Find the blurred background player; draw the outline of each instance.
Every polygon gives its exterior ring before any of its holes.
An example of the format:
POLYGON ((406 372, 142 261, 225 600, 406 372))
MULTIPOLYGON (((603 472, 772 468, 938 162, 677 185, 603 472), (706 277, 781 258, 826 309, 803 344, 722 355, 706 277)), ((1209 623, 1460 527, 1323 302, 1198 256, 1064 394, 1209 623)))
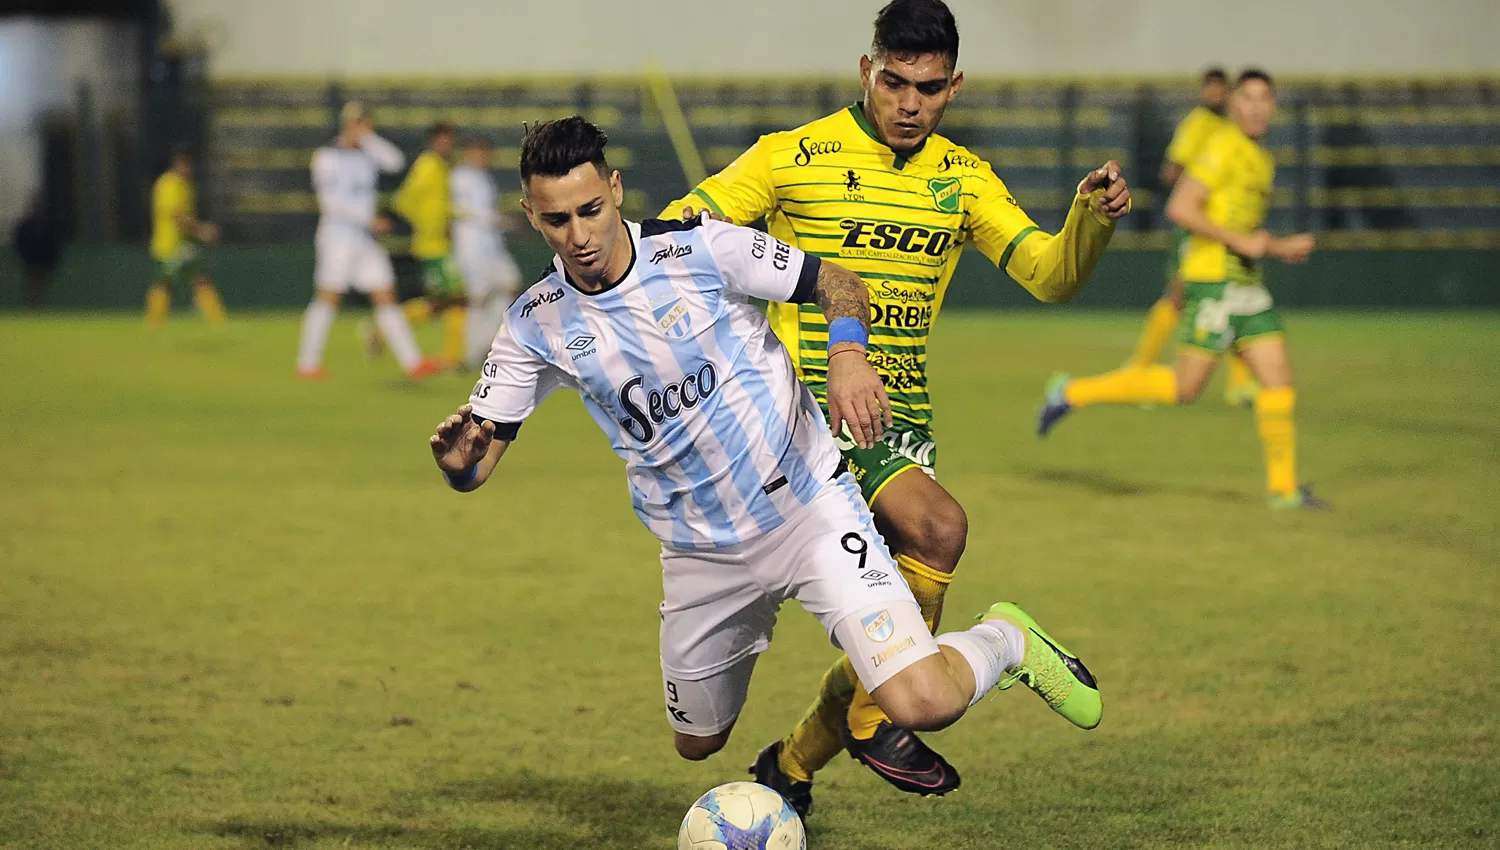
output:
POLYGON ((451 171, 450 186, 453 208, 453 251, 467 296, 468 307, 464 343, 464 361, 472 366, 483 360, 508 308, 520 292, 520 272, 506 246, 504 232, 509 221, 499 210, 499 197, 496 185, 488 171, 489 159, 488 147, 484 139, 476 136, 465 142, 461 163, 451 171))
MULTIPOLYGON (((1188 164, 1196 158, 1209 138, 1229 123, 1225 116, 1229 92, 1227 74, 1222 68, 1214 67, 1204 71, 1199 89, 1199 104, 1186 115, 1177 126, 1165 155, 1160 177, 1164 192, 1170 192, 1188 164)), ((1180 226, 1173 226, 1166 264, 1167 284, 1163 296, 1151 309, 1145 326, 1127 365, 1145 367, 1156 362, 1166 342, 1178 327, 1183 306, 1183 283, 1178 269, 1190 234, 1180 226)), ((1247 367, 1238 357, 1230 356, 1225 401, 1234 406, 1252 405, 1257 389, 1247 367)))
POLYGON ((406 160, 397 147, 375 133, 372 118, 358 102, 350 102, 341 111, 341 128, 334 142, 318 149, 312 158, 311 171, 320 214, 315 240, 315 295, 304 314, 296 372, 305 379, 320 380, 326 376, 321 364, 324 348, 342 296, 351 287, 370 296, 379 330, 389 343, 402 369, 415 380, 440 370, 438 364, 423 358, 408 324, 396 302, 394 271, 389 257, 374 237, 390 231, 391 222, 376 212, 378 172, 399 172, 406 160))
MULTIPOLYGON (((890 393, 894 422, 882 441, 865 450, 842 438, 840 445, 930 629, 938 628, 943 600, 967 540, 967 514, 935 478, 936 450, 926 369, 926 342, 965 243, 971 240, 996 267, 1044 302, 1067 302, 1087 279, 1114 232, 1115 220, 1129 208, 1129 194, 1116 162, 1086 175, 1056 236, 1039 230, 986 161, 934 131, 964 81, 956 66, 960 36, 953 14, 941 0, 895 0, 878 12, 871 54, 860 59, 863 101, 795 130, 767 135, 722 171, 667 207, 664 215, 676 217, 699 206, 742 226, 765 216, 771 234, 813 255, 835 259, 862 277, 870 290, 873 318, 868 354, 890 393)), ((825 673, 817 699, 791 734, 763 749, 752 770, 758 781, 776 789, 804 815, 811 807, 811 777, 843 748, 902 792, 941 795, 959 786, 957 770, 916 736, 891 723, 858 682, 847 655, 825 673)), ((816 341, 828 338, 828 325, 816 309, 790 304, 771 304, 772 327, 794 357, 798 375, 823 403, 828 365, 816 341)))
POLYGON ((12 232, 12 243, 22 269, 22 305, 29 310, 39 308, 42 293, 49 284, 62 255, 62 241, 58 226, 41 193, 36 193, 29 199, 26 209, 12 232))
POLYGON ((464 345, 466 302, 463 284, 451 253, 450 227, 453 221, 452 199, 450 193, 450 172, 456 134, 450 124, 440 122, 429 128, 427 149, 417 157, 392 199, 392 206, 412 227, 411 252, 421 265, 425 297, 406 302, 402 309, 409 321, 420 322, 441 314, 444 321, 443 361, 454 365, 464 359, 464 345))
POLYGON ((1195 400, 1212 374, 1221 355, 1233 350, 1244 360, 1261 386, 1255 399, 1257 423, 1264 450, 1269 504, 1275 508, 1325 508, 1297 479, 1294 428, 1295 389, 1282 326, 1263 283, 1259 260, 1268 256, 1289 263, 1303 263, 1315 246, 1311 234, 1277 237, 1262 228, 1274 180, 1274 158, 1262 141, 1275 113, 1275 93, 1270 77, 1260 70, 1247 70, 1240 75, 1231 98, 1231 122, 1208 140, 1178 182, 1167 205, 1168 218, 1191 233, 1180 270, 1186 285, 1185 319, 1175 368, 1160 365, 1132 366, 1104 375, 1070 380, 1061 374, 1050 382, 1037 430, 1043 437, 1073 408, 1114 403, 1186 404, 1195 400))
POLYGON ((172 155, 169 169, 155 181, 152 193, 152 233, 150 251, 155 262, 156 276, 147 293, 147 319, 149 328, 160 328, 165 322, 171 310, 171 289, 174 283, 191 282, 196 307, 209 324, 217 328, 223 327, 226 320, 225 311, 219 294, 202 268, 199 243, 212 243, 218 239, 219 231, 214 224, 196 218, 196 193, 193 184, 193 163, 190 154, 179 151, 172 155))

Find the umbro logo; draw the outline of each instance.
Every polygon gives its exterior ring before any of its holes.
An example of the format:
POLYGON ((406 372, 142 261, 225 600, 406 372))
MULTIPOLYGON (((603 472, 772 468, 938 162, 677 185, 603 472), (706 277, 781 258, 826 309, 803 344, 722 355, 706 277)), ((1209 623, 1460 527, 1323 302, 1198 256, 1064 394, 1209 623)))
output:
POLYGON ((583 357, 594 354, 597 350, 594 346, 596 339, 593 335, 584 334, 577 337, 567 343, 565 347, 569 350, 575 352, 571 359, 576 361, 583 357))
POLYGON ((870 570, 861 575, 861 578, 867 581, 879 581, 886 578, 887 574, 881 571, 875 570, 870 570))

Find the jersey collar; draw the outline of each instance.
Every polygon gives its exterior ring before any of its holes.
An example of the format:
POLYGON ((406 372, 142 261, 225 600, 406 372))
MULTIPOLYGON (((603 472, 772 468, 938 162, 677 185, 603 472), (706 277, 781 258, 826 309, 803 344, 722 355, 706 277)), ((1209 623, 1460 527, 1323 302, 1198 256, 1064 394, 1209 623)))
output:
POLYGON ((878 134, 868 120, 865 114, 861 103, 856 102, 849 107, 847 111, 857 125, 867 136, 890 152, 894 158, 894 167, 898 170, 903 169, 906 163, 924 150, 930 135, 914 150, 906 154, 896 153, 878 134))

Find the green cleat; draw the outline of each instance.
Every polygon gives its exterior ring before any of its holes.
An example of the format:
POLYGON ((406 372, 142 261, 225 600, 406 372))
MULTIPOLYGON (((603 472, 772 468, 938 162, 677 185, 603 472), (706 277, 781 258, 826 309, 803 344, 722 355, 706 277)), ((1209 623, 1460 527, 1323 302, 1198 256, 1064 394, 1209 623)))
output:
POLYGON ((1001 690, 1008 689, 1019 681, 1040 695, 1049 706, 1078 727, 1092 730, 1102 721, 1102 700, 1095 678, 1080 660, 1050 637, 1030 616, 1014 603, 1002 602, 993 605, 981 619, 1001 619, 1016 625, 1027 636, 1023 664, 1008 671, 996 686, 1001 690))
POLYGON ((1313 494, 1309 485, 1300 485, 1297 490, 1289 494, 1268 496, 1268 505, 1274 510, 1295 510, 1328 511, 1332 509, 1330 504, 1313 494))

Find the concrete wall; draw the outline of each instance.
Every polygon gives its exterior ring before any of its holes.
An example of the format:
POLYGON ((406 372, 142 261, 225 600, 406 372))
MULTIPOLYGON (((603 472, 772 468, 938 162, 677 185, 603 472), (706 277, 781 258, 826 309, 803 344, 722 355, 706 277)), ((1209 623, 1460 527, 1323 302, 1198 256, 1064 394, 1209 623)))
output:
MULTIPOLYGON (((179 31, 208 40, 216 75, 374 75, 469 76, 533 74, 633 73, 654 59, 672 73, 744 76, 850 73, 869 41, 872 19, 884 0, 699 0, 580 0, 548 3, 525 0, 296 0, 170 0, 179 31)), ((950 0, 964 37, 960 64, 971 73, 989 75, 1185 74, 1211 63, 1260 64, 1283 74, 1388 74, 1500 72, 1493 36, 1500 31, 1500 0, 1433 0, 1417 5, 1401 0, 984 0, 950 0)))

